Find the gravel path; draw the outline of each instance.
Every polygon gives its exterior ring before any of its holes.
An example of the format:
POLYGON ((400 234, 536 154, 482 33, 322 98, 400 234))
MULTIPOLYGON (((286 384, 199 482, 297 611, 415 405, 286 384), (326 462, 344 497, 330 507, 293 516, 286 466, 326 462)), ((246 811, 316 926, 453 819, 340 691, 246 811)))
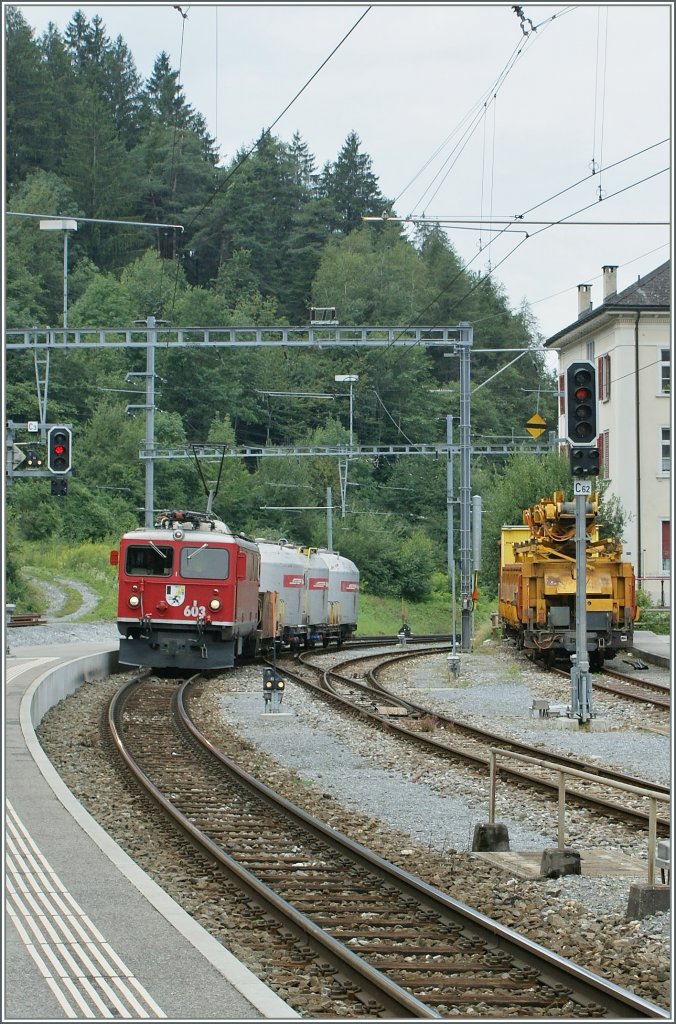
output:
POLYGON ((99 602, 98 595, 84 584, 78 581, 64 578, 58 578, 54 581, 47 581, 41 577, 35 575, 28 569, 24 569, 23 572, 26 578, 46 596, 47 606, 43 611, 43 617, 50 618, 58 617, 59 621, 74 621, 91 612, 96 608, 99 602), (60 610, 66 602, 67 596, 63 589, 59 588, 58 583, 78 592, 81 597, 81 606, 75 611, 65 615, 59 615, 60 610))

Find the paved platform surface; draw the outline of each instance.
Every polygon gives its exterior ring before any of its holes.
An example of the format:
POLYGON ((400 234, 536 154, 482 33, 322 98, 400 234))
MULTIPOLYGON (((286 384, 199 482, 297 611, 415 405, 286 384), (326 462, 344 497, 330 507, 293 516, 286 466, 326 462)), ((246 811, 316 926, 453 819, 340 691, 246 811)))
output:
POLYGON ((648 630, 635 630, 632 650, 646 660, 663 667, 669 667, 671 663, 671 635, 660 635, 648 630))
POLYGON ((220 1020, 286 1019, 299 1016, 199 926, 114 843, 66 788, 43 753, 31 727, 27 727, 25 694, 37 680, 66 661, 112 649, 110 645, 74 644, 62 649, 44 647, 21 648, 21 656, 10 655, 5 662, 6 909, 3 1020, 121 1019, 220 1020))

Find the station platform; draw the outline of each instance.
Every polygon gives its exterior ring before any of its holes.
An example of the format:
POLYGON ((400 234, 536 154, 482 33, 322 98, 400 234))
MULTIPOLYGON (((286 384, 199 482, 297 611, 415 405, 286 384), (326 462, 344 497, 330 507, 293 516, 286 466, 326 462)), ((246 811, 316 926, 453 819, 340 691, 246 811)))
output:
POLYGON ((646 661, 664 668, 669 668, 671 664, 671 635, 660 635, 648 630, 640 630, 635 630, 632 648, 635 653, 646 661))
POLYGON ((116 645, 72 644, 61 647, 23 647, 5 660, 5 875, 6 885, 3 1020, 124 1019, 215 1020, 291 1019, 299 1016, 208 933, 132 861, 87 812, 61 780, 39 745, 34 730, 46 710, 58 699, 75 690, 82 680, 109 674, 117 664, 116 645))

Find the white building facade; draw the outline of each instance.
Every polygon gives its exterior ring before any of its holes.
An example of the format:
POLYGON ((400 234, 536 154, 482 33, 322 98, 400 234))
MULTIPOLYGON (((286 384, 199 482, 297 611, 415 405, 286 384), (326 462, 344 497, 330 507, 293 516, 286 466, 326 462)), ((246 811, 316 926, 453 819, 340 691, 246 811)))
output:
MULTIPOLYGON (((598 394, 598 443, 601 480, 608 480, 608 494, 618 497, 625 514, 624 557, 633 563, 638 585, 649 594, 655 606, 671 606, 671 263, 667 262, 622 291, 617 293, 617 266, 603 267, 603 303, 595 310, 591 305, 591 285, 578 285, 578 320, 544 342, 547 348, 558 352, 561 393, 567 366, 573 361, 588 360, 596 365, 598 394)), ((566 435, 565 403, 560 397, 559 438, 566 435)))

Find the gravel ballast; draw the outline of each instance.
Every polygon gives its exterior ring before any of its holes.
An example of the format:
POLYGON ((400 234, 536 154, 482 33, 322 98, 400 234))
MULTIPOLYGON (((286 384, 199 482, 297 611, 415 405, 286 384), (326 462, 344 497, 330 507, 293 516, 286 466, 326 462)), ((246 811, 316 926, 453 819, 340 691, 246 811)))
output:
MULTIPOLYGON (((475 825, 488 822, 488 781, 442 763, 432 770, 420 767, 421 755, 367 725, 327 713, 326 705, 290 682, 278 715, 264 712, 262 694, 229 692, 219 700, 228 722, 262 750, 347 806, 390 823, 433 851, 452 848, 470 853, 475 825)), ((393 671, 384 684, 393 692, 465 722, 478 724, 497 733, 601 764, 612 765, 650 781, 669 783, 671 754, 668 736, 641 728, 621 728, 627 711, 615 714, 603 705, 598 714, 613 732, 546 732, 531 728, 529 710, 536 692, 528 684, 529 676, 551 692, 551 678, 531 668, 522 669, 524 681, 501 686, 490 678, 499 671, 500 660, 513 669, 513 657, 499 654, 498 665, 486 655, 463 655, 463 689, 421 688, 421 678, 441 683, 440 672, 446 672, 445 655, 411 660, 393 671)), ((534 851, 557 845, 557 810, 539 800, 526 801, 522 792, 510 797, 507 787, 498 789, 498 819, 508 827, 511 851, 534 851)), ((592 814, 569 807, 569 846, 618 849, 645 862, 648 835, 639 833, 629 840, 626 827, 606 821, 598 823, 592 814)), ((645 880, 645 871, 633 878, 606 878, 603 882, 581 876, 568 876, 558 880, 559 888, 603 914, 611 903, 616 912, 626 912, 630 882, 645 880)), ((638 924, 645 932, 670 934, 670 915, 657 915, 638 924)))
MULTIPOLYGON (((642 870, 634 877, 521 879, 470 854, 474 825, 487 821, 487 778, 441 761, 432 767, 427 758, 372 727, 339 714, 295 684, 289 682, 279 714, 264 712, 261 669, 252 667, 211 680, 199 702, 200 713, 213 730, 246 740, 244 757, 259 771, 274 773, 274 786, 307 810, 470 905, 666 1008, 670 999, 671 914, 658 914, 638 922, 625 919, 630 884, 646 880, 647 835, 572 807, 567 813, 567 843, 579 849, 606 848, 642 861, 642 870)), ((410 660, 381 679, 385 686, 439 712, 529 742, 622 769, 643 778, 669 782, 671 760, 668 715, 595 693, 594 706, 599 731, 558 731, 530 716, 534 697, 567 702, 566 682, 521 662, 498 644, 474 653, 462 655, 460 677, 451 683, 444 654, 410 660)), ((129 844, 129 818, 120 816, 120 802, 128 799, 103 763, 102 753, 91 739, 96 687, 87 686, 52 710, 39 730, 41 742, 66 781, 90 810, 126 849, 129 844), (108 783, 92 783, 95 770, 108 783)), ((510 792, 507 785, 498 787, 497 817, 508 825, 511 850, 537 850, 556 845, 556 805, 510 792)), ((8 643, 18 656, 26 644, 118 641, 115 624, 66 623, 9 631, 8 643)), ((136 844, 135 857, 143 864, 143 850, 136 844)), ((347 651, 330 658, 343 661, 347 651)))

